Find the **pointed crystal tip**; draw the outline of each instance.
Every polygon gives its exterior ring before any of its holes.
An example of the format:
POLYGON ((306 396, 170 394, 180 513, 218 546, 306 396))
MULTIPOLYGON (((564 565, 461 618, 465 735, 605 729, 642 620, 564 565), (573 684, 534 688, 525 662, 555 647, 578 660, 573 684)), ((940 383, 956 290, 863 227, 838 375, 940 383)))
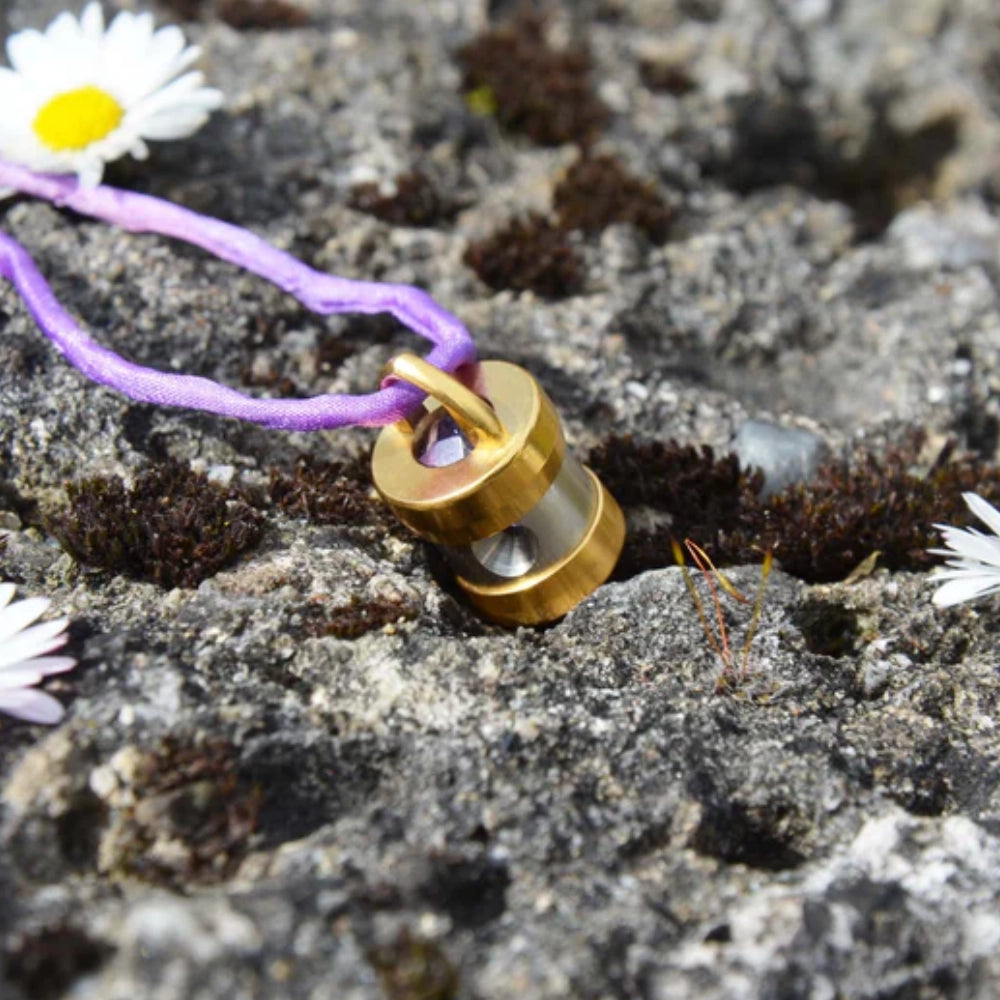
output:
POLYGON ((424 466, 438 468, 454 464, 461 460, 474 449, 453 419, 443 410, 439 410, 428 420, 422 429, 414 452, 417 459, 424 466))
POLYGON ((500 577, 509 578, 520 577, 529 571, 538 558, 539 546, 535 534, 528 528, 516 524, 491 536, 472 543, 471 548, 472 552, 486 570, 500 577))

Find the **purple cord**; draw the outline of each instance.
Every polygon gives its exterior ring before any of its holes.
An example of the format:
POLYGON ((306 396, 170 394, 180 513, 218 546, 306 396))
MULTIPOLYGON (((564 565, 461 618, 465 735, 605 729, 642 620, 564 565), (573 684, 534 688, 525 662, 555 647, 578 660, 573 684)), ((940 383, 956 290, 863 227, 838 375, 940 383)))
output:
MULTIPOLYGON (((11 188, 135 232, 153 232, 183 240, 269 280, 318 314, 387 312, 435 345, 425 360, 447 372, 476 360, 475 346, 465 326, 421 290, 411 286, 345 279, 315 270, 243 228, 198 214, 158 198, 105 186, 83 188, 74 177, 42 175, 0 160, 0 189, 11 188)), ((398 383, 366 395, 329 394, 308 399, 256 399, 202 377, 166 373, 134 364, 94 342, 62 307, 24 248, 16 240, 0 231, 0 274, 12 281, 39 326, 73 365, 94 381, 116 388, 134 400, 197 409, 287 430, 317 430, 351 425, 379 426, 395 422, 412 412, 424 394, 398 383)))

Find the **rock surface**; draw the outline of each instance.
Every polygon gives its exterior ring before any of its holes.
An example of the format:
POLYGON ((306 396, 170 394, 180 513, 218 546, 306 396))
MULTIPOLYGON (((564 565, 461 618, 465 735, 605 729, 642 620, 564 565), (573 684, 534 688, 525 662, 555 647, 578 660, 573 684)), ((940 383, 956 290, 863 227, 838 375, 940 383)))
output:
MULTIPOLYGON (((88 382, 59 358, 6 285, 0 292, 0 573, 70 617, 78 670, 46 685, 69 709, 52 731, 5 720, 0 728, 0 994, 6 1000, 325 1000, 808 998, 988 998, 1000 995, 1000 680, 996 602, 937 612, 925 574, 876 571, 853 582, 813 586, 774 570, 744 676, 724 683, 679 569, 669 566, 610 583, 549 629, 508 630, 482 623, 458 600, 432 554, 374 514, 355 479, 349 516, 263 501, 262 538, 195 588, 176 588, 76 563, 56 541, 70 483, 97 476, 135 477, 172 460, 256 498, 300 454, 347 465, 374 440, 369 430, 309 437, 137 404, 88 382)), ((592 142, 650 185, 672 213, 668 238, 654 239, 633 219, 565 237, 579 261, 579 286, 568 296, 489 288, 463 260, 470 245, 531 211, 555 218, 554 190, 579 154, 572 142, 546 147, 473 113, 462 94, 459 49, 517 6, 509 3, 297 0, 304 25, 235 29, 232 1, 151 7, 183 23, 228 104, 196 138, 158 148, 147 164, 118 164, 107 179, 234 220, 333 273, 419 284, 471 326, 483 355, 521 362, 543 380, 581 453, 610 432, 712 446, 722 454, 747 418, 814 429, 836 455, 916 424, 994 461, 1000 425, 1000 190, 1000 21, 993 0, 586 0, 551 14, 552 44, 588 44, 607 122, 592 142), (416 170, 435 188, 430 224, 407 225, 403 206, 377 208, 416 170)), ((174 242, 124 233, 26 199, 0 203, 3 228, 28 246, 63 302, 107 345, 148 365, 210 376, 261 394, 369 391, 391 353, 420 346, 394 324, 312 316, 265 283, 174 242)), ((54 0, 10 0, 0 8, 0 32, 43 26, 62 6, 54 0)), ((735 605, 728 622, 737 662, 752 611, 735 605)), ((729 573, 751 595, 759 567, 729 573)))

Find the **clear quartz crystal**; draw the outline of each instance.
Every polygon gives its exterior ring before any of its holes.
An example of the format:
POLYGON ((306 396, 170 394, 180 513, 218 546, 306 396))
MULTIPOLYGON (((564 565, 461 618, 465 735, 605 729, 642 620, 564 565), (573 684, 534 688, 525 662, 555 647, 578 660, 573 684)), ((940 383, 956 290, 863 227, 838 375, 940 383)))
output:
POLYGON ((466 580, 479 584, 497 584, 554 566, 578 545, 588 529, 597 499, 597 492, 590 476, 575 459, 567 455, 559 472, 549 489, 534 507, 524 513, 515 524, 493 535, 473 542, 468 546, 445 547, 444 551, 456 572, 466 580))
POLYGON ((445 410, 438 410, 427 418, 419 429, 414 453, 418 461, 424 466, 438 468, 449 466, 458 462, 472 451, 473 447, 451 416, 445 410))

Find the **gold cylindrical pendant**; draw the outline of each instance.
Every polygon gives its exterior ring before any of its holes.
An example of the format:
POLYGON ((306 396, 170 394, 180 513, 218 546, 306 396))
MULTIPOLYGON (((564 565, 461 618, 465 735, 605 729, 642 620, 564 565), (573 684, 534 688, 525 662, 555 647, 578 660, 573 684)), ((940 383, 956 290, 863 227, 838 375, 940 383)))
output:
POLYGON ((429 393, 422 409, 412 419, 386 427, 378 438, 371 461, 376 490, 410 529, 441 547, 468 599, 488 618, 507 625, 543 623, 561 617, 610 576, 624 543, 625 525, 621 509, 593 473, 567 453, 560 421, 549 398, 530 374, 516 365, 492 360, 477 366, 469 385, 409 354, 390 361, 387 374, 411 383, 429 393))

